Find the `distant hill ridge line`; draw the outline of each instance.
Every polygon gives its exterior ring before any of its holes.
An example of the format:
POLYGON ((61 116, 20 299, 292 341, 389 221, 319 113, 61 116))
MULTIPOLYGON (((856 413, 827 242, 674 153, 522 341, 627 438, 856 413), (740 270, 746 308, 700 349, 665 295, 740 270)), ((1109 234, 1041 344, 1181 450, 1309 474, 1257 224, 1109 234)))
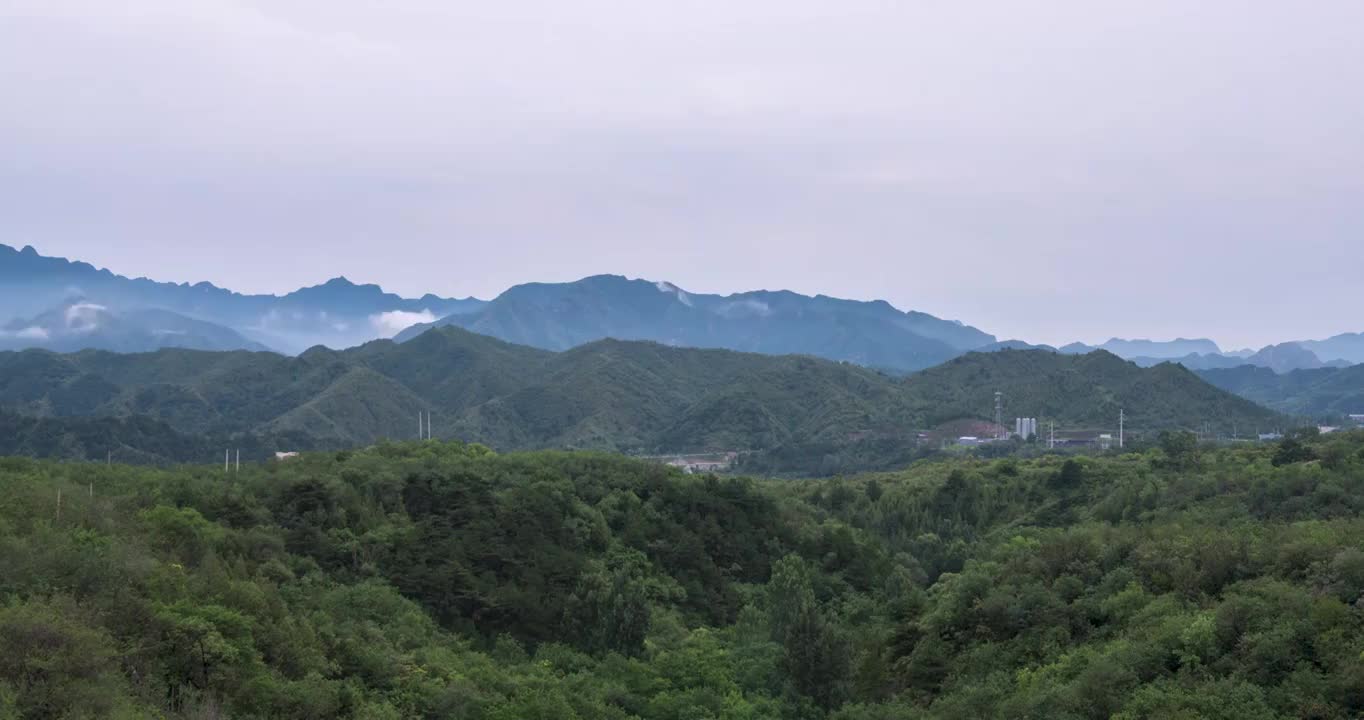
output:
MULTIPOLYGON (((12 255, 22 258, 29 264, 25 269, 31 269, 39 263, 51 268, 69 268, 114 279, 119 279, 141 284, 148 284, 173 288, 216 292, 232 297, 248 299, 281 300, 329 287, 341 287, 356 288, 367 291, 378 290, 385 295, 406 300, 420 300, 424 299, 451 300, 458 298, 445 298, 429 293, 424 294, 421 298, 403 298, 396 294, 383 292, 382 286, 374 283, 354 283, 344 275, 336 276, 314 285, 301 287, 283 294, 269 293, 243 293, 208 281, 180 282, 153 279, 145 276, 133 276, 115 272, 109 268, 99 267, 87 262, 63 257, 42 255, 30 244, 19 248, 0 242, 0 260, 13 260, 12 255)), ((0 271, 7 270, 6 266, 0 262, 0 271)))
POLYGON ((688 292, 669 282, 632 279, 617 275, 595 275, 571 283, 530 283, 512 287, 476 311, 410 327, 394 338, 405 342, 430 328, 452 325, 520 344, 559 351, 600 339, 647 340, 677 346, 727 349, 776 355, 800 353, 900 372, 921 369, 994 342, 996 337, 958 321, 943 320, 919 311, 901 311, 885 300, 856 301, 822 295, 809 296, 787 290, 760 290, 721 295, 688 292))
MULTIPOLYGON (((443 298, 428 293, 420 298, 403 298, 372 284, 357 285, 342 276, 282 295, 243 294, 202 281, 193 284, 155 281, 145 278, 131 278, 78 261, 40 255, 29 245, 20 250, 0 244, 0 326, 36 318, 81 297, 104 307, 115 315, 127 316, 136 311, 158 309, 176 313, 189 321, 208 322, 244 336, 243 348, 253 343, 293 354, 318 343, 341 347, 353 346, 378 337, 390 336, 411 322, 452 314, 481 306, 483 300, 443 298)), ((10 337, 10 341, 28 341, 28 346, 45 346, 31 333, 25 337, 10 337)), ((150 339, 135 349, 150 350, 160 346, 150 339)), ((95 342, 86 347, 109 347, 95 342)))

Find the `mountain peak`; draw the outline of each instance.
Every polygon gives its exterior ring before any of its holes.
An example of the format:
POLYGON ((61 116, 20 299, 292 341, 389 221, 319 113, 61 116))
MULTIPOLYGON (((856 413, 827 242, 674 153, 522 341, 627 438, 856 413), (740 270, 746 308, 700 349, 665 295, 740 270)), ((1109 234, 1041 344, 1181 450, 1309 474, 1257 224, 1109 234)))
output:
MULTIPOLYGON (((43 258, 32 245, 25 245, 21 248, 17 248, 6 244, 0 243, 0 255, 20 257, 27 259, 43 258)), ((59 260, 66 262, 64 258, 52 258, 55 260, 59 260)))

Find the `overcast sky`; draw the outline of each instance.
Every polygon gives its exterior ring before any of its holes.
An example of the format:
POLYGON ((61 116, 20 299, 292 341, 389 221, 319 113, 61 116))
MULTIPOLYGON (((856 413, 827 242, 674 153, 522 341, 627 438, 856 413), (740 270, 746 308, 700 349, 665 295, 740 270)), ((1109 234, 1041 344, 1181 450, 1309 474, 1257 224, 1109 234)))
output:
POLYGON ((399 292, 490 297, 516 282, 569 280, 605 272, 672 282, 697 293, 779 288, 874 300, 968 322, 997 335, 1051 343, 1125 337, 1210 336, 1229 348, 1364 330, 1364 279, 1364 2, 1239 0, 968 2, 757 0, 544 0, 0 0, 0 241, 164 280, 205 280, 247 292, 283 292, 341 274, 399 292))

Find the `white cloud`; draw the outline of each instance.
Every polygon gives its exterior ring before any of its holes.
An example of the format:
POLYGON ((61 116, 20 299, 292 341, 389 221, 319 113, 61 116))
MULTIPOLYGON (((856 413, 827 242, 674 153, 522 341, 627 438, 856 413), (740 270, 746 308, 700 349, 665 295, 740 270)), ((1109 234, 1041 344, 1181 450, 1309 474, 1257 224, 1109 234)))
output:
POLYGON ((96 330, 99 324, 99 314, 107 310, 105 306, 93 303, 76 303, 66 308, 64 315, 67 328, 74 332, 82 333, 96 330))
POLYGON ((391 311, 374 314, 369 317, 370 322, 376 331, 380 333, 382 337, 390 338, 405 329, 416 324, 433 322, 438 318, 430 311, 425 309, 419 312, 401 311, 391 311))
POLYGON ((764 317, 771 315, 772 311, 769 305, 762 301, 754 299, 745 299, 724 304, 717 307, 716 313, 726 317, 733 318, 757 316, 764 317))
POLYGON ((685 291, 669 282, 663 281, 654 283, 659 291, 666 294, 669 293, 675 294, 679 301, 689 307, 693 306, 693 302, 691 298, 685 291))
POLYGON ((20 339, 35 340, 48 340, 49 334, 47 330, 41 327, 34 326, 21 329, 17 331, 10 331, 0 330, 0 337, 11 337, 20 339))

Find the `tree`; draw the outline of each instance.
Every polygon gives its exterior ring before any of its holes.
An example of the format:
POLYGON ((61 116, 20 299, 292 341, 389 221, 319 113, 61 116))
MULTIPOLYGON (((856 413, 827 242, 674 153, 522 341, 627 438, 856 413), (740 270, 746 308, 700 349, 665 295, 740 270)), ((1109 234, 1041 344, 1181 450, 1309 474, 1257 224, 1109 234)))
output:
POLYGON ((1316 458, 1312 448, 1296 437, 1290 436, 1280 441, 1271 461, 1275 467, 1310 461, 1316 458))
POLYGON ((1062 465, 1060 469, 1052 478, 1052 486, 1058 490, 1069 490, 1081 487, 1084 481, 1084 466, 1074 458, 1069 458, 1062 465))
POLYGON ((846 695, 850 661, 850 647, 844 635, 826 621, 817 607, 806 605, 801 608, 788 629, 784 642, 785 654, 784 665, 797 691, 813 700, 818 706, 827 710, 840 704, 846 695))
POLYGON ((1183 469, 1191 467, 1197 463, 1198 457, 1198 443, 1197 436, 1190 432, 1184 431, 1161 431, 1157 438, 1157 443, 1166 456, 1166 462, 1170 467, 1183 469))
POLYGON ((807 609, 814 607, 815 603, 810 568, 799 555, 789 554, 773 564, 771 577, 767 585, 767 596, 770 628, 774 641, 784 642, 793 626, 807 609))
POLYGON ((874 477, 867 482, 865 489, 865 493, 869 500, 870 500, 874 503, 880 499, 884 492, 882 486, 874 477))
POLYGON ((4 717, 6 687, 14 689, 11 701, 20 718, 107 717, 128 701, 126 686, 118 670, 113 641, 105 632, 80 622, 91 613, 70 600, 59 599, 55 601, 34 601, 23 605, 0 608, 0 709, 0 717, 4 717))
POLYGON ((647 576, 650 564, 643 554, 633 550, 619 550, 612 553, 605 563, 597 563, 584 573, 565 607, 566 620, 577 637, 579 646, 588 652, 601 653, 611 651, 637 656, 642 650, 650 626, 651 612, 647 576))

